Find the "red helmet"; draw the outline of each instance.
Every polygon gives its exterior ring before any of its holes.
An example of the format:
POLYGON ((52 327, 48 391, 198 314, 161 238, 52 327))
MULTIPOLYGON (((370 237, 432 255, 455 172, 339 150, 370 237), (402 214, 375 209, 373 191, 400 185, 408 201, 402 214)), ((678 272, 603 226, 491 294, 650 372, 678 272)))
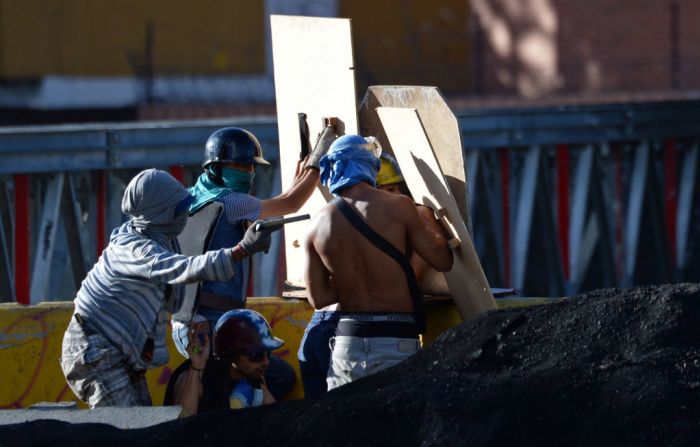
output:
POLYGON ((262 315, 256 311, 245 309, 228 311, 219 318, 214 330, 213 353, 218 358, 229 358, 234 355, 259 353, 273 350, 282 346, 284 341, 274 336, 268 323, 262 315))

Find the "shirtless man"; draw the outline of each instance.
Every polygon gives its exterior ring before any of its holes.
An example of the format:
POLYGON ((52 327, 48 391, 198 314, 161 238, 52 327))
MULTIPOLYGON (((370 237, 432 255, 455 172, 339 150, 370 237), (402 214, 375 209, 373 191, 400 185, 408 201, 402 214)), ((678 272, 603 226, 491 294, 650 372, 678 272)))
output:
MULTIPOLYGON (((420 349, 411 291, 408 285, 408 278, 399 263, 374 245, 353 227, 333 202, 320 211, 310 224, 305 245, 308 261, 305 272, 310 302, 317 310, 337 302, 344 311, 332 342, 333 348, 327 379, 329 390, 399 363, 420 349)), ((381 149, 357 135, 346 135, 335 141, 327 154, 321 160, 321 180, 339 200, 343 201, 377 233, 407 257, 413 250, 437 271, 448 271, 452 264, 452 255, 444 237, 426 226, 410 198, 375 189, 375 179, 380 165, 379 158, 381 149)))
MULTIPOLYGON (((410 192, 397 162, 392 155, 382 151, 380 158, 381 165, 376 180, 377 188, 395 194, 401 194, 413 198, 410 192)), ((424 295, 440 295, 448 292, 448 287, 443 275, 431 268, 427 262, 414 252, 411 257, 410 262, 413 268, 419 288, 424 295)), ((444 237, 448 237, 444 229, 438 222, 432 209, 424 205, 416 204, 418 212, 425 224, 435 232, 440 232, 444 237)))

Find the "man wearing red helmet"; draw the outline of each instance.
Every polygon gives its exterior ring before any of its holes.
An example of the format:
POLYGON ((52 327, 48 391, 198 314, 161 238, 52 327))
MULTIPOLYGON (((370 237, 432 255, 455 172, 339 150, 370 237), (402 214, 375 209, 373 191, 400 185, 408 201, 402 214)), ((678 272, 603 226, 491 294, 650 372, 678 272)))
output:
POLYGON ((213 356, 210 357, 208 320, 199 317, 190 330, 190 342, 187 347, 190 358, 174 371, 166 390, 164 405, 181 405, 186 416, 209 411, 229 408, 236 409, 258 406, 275 402, 275 399, 268 389, 264 375, 270 364, 270 352, 282 346, 284 341, 272 335, 270 326, 262 315, 252 310, 242 309, 227 312, 220 318, 214 330, 213 341, 213 356))

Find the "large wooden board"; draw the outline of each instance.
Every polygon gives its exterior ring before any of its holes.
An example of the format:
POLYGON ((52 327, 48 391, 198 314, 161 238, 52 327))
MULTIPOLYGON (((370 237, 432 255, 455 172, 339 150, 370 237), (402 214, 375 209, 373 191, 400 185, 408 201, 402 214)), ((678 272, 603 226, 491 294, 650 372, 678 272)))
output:
POLYGON ((462 218, 471 234, 471 228, 464 162, 460 131, 457 119, 445 101, 437 87, 429 86, 372 86, 367 89, 359 110, 360 133, 364 136, 372 135, 377 137, 384 150, 393 153, 392 144, 387 138, 376 111, 376 107, 392 107, 416 109, 430 144, 447 181, 449 189, 455 200, 462 218))
POLYGON ((495 309, 496 305, 481 265, 466 227, 462 219, 455 201, 451 194, 418 115, 416 109, 379 107, 377 112, 388 139, 391 143, 414 200, 435 210, 443 210, 446 222, 452 234, 460 241, 460 245, 453 249, 454 263, 452 268, 445 276, 450 292, 462 318, 466 321, 486 311, 495 309))
MULTIPOLYGON (((372 135, 377 137, 385 151, 393 153, 391 143, 388 139, 376 111, 376 107, 396 107, 416 109, 428 139, 447 181, 448 187, 456 202, 463 220, 471 234, 468 200, 466 189, 466 171, 462 151, 461 136, 457 120, 436 86, 404 86, 386 85, 384 86, 372 86, 367 89, 359 109, 359 127, 362 135, 372 135)), ((419 286, 422 292, 428 295, 450 295, 449 289, 443 274, 429 269, 420 280, 419 286)))
MULTIPOLYGON (((301 147, 297 116, 301 112, 306 113, 312 146, 322 128, 322 117, 338 117, 341 133, 357 133, 357 107, 350 23, 348 19, 272 15, 271 20, 272 43, 280 151, 280 160, 283 190, 288 189, 292 183, 295 169, 301 147)), ((287 281, 295 285, 303 285, 304 252, 302 243, 305 230, 305 224, 285 225, 285 240, 287 281)), ((330 197, 327 191, 325 197, 320 187, 299 212, 314 215, 326 204, 326 197, 330 197)))

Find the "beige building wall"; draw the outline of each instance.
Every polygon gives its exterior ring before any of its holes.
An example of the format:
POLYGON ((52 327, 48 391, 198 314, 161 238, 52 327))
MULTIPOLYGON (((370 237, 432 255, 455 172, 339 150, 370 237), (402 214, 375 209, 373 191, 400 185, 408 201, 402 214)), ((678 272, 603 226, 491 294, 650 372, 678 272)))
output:
MULTIPOLYGON (((157 98, 183 97, 182 101, 272 101, 272 71, 268 31, 269 14, 322 15, 352 18, 357 92, 376 84, 435 85, 449 96, 532 98, 642 92, 695 91, 700 89, 700 29, 695 24, 700 16, 700 3, 696 0, 589 0, 386 0, 371 2, 348 0, 202 0, 195 2, 180 0, 0 0, 0 81, 43 80, 45 85, 35 91, 40 97, 25 100, 43 107, 60 107, 63 100, 80 96, 71 89, 84 91, 83 97, 98 101, 99 91, 112 91, 127 103, 139 102, 133 79, 153 77, 161 81, 154 86, 157 98), (213 84, 211 76, 232 77, 250 76, 255 79, 231 79, 231 83, 213 84), (112 77, 120 79, 118 87, 103 88, 100 79, 112 77), (86 90, 81 83, 86 79, 93 84, 86 90), (60 84, 60 89, 53 89, 52 79, 60 84)), ((106 104, 117 100, 99 99, 106 104)))
POLYGON ((0 0, 0 77, 6 79, 33 79, 48 75, 93 76, 127 76, 150 67, 154 73, 162 75, 237 74, 256 74, 265 72, 264 1, 200 0, 196 2, 181 0, 159 1, 127 0, 0 0), (149 50, 152 55, 152 63, 148 63, 149 50), (149 38, 149 25, 153 31, 149 38))
POLYGON ((368 85, 387 84, 410 85, 436 85, 444 92, 456 93, 468 91, 471 81, 472 61, 469 16, 469 2, 464 0, 385 0, 373 2, 361 2, 350 0, 340 0, 338 16, 352 18, 353 38, 357 73, 358 91, 363 92, 368 85))

